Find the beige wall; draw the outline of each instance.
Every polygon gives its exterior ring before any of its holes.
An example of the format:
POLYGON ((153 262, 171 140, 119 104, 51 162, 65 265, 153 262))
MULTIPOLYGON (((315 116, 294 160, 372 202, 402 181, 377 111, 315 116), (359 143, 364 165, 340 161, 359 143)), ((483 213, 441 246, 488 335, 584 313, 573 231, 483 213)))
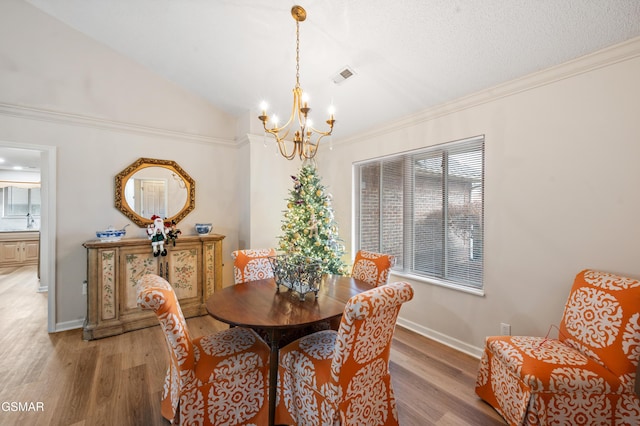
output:
POLYGON ((289 196, 289 192, 293 187, 293 182, 290 176, 299 174, 300 160, 290 161, 277 154, 275 141, 269 139, 265 141, 263 137, 250 136, 250 155, 251 163, 250 167, 251 173, 250 182, 250 219, 249 228, 252 233, 247 248, 261 248, 272 247, 277 248, 277 237, 282 234, 281 223, 289 196))
MULTIPOLYGON (((239 217, 235 179, 237 152, 235 140, 236 120, 202 100, 60 23, 21 1, 5 0, 0 3, 0 126, 0 144, 30 147, 54 147, 57 155, 56 172, 56 270, 55 284, 56 330, 80 326, 86 314, 86 296, 82 296, 82 284, 86 277, 86 253, 81 243, 95 237, 95 231, 111 225, 119 227, 131 222, 113 206, 114 176, 140 156, 176 161, 196 182, 196 208, 179 225, 185 234, 196 234, 192 226, 197 222, 213 222, 213 232, 224 234, 224 283, 233 283, 229 248, 237 246, 239 217)), ((131 224, 126 237, 145 237, 143 230, 131 224)))
MULTIPOLYGON (((640 277, 639 249, 640 227, 638 220, 640 172, 640 38, 612 49, 501 86, 377 129, 361 137, 335 144, 332 153, 324 152, 320 162, 321 172, 334 194, 337 218, 344 238, 350 237, 352 195, 350 185, 353 162, 387 154, 485 134, 485 296, 477 296, 414 280, 415 298, 401 310, 401 324, 477 355, 486 335, 499 334, 501 321, 512 325, 512 334, 545 335, 551 325, 558 325, 573 276, 583 268, 595 268, 640 277)), ((404 278, 392 275, 393 282, 404 278)))

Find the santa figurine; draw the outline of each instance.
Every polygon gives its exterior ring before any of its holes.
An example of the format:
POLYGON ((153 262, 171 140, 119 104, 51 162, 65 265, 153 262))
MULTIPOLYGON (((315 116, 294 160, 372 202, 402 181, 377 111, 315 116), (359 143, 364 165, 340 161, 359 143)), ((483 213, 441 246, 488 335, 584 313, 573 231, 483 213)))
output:
POLYGON ((165 256, 167 255, 167 251, 164 247, 164 242, 167 237, 165 229, 164 222, 160 216, 154 215, 150 218, 154 223, 147 225, 147 233, 152 245, 154 258, 160 255, 165 256))

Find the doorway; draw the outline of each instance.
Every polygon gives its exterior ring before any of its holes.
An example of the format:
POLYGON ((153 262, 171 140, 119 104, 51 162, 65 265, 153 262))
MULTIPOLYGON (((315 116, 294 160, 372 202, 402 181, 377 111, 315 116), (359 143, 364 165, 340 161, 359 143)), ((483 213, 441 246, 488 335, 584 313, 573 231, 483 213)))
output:
POLYGON ((40 225, 40 233, 39 286, 36 290, 40 292, 47 292, 47 332, 56 332, 55 294, 56 290, 55 281, 55 259, 56 221, 55 214, 56 162, 56 146, 51 146, 27 144, 4 141, 0 141, 0 151, 4 149, 7 155, 18 155, 23 154, 26 158, 39 155, 41 208, 40 225))

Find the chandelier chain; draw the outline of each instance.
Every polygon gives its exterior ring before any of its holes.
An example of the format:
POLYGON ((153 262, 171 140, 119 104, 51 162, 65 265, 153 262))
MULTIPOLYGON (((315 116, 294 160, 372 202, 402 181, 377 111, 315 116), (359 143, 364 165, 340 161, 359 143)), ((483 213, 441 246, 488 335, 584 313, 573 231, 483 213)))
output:
POLYGON ((296 20, 296 87, 300 87, 299 78, 299 68, 300 70, 299 61, 299 44, 300 46, 299 39, 299 21, 296 20))

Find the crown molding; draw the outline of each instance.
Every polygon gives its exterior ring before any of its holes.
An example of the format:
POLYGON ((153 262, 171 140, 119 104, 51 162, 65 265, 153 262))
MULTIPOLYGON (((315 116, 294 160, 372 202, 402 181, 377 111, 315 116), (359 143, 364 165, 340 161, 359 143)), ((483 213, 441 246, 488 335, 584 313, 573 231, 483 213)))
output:
MULTIPOLYGON (((364 133, 338 141, 333 141, 336 146, 358 142, 422 123, 519 93, 557 82, 568 78, 635 58, 640 56, 640 36, 627 41, 575 59, 564 63, 475 93, 444 104, 439 105, 372 129, 364 133)), ((254 138, 243 137, 238 140, 208 136, 98 118, 88 116, 14 104, 0 103, 0 115, 10 116, 40 121, 150 136, 156 136, 174 139, 185 139, 196 143, 215 144, 229 147, 238 148, 254 138)))
POLYGON ((187 140, 198 143, 222 145, 229 147, 236 147, 236 142, 231 139, 211 137, 192 133, 182 132, 131 123, 122 122, 76 114, 14 104, 4 103, 0 103, 0 115, 9 116, 32 120, 104 130, 148 136, 152 136, 187 140))
POLYGON ((640 54, 640 36, 624 42, 580 57, 550 68, 545 69, 483 90, 447 103, 443 104, 409 115, 356 136, 350 137, 334 143, 336 146, 360 142, 366 140, 458 112, 506 97, 547 85, 601 68, 637 58, 640 54))

